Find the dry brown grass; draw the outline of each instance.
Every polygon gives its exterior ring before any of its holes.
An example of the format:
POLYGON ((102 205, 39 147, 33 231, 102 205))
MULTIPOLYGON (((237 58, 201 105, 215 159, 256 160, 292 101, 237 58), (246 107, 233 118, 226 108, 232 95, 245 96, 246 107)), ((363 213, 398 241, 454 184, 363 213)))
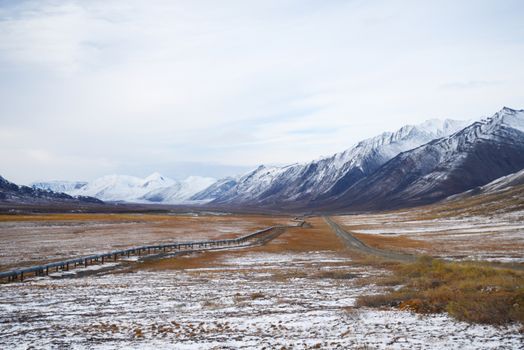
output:
POLYGON ((345 252, 345 246, 321 217, 314 217, 307 220, 311 227, 293 227, 288 229, 276 239, 261 247, 254 248, 253 251, 259 251, 276 253, 283 252, 291 252, 328 251, 345 252))
POLYGON ((250 294, 250 298, 251 300, 264 299, 266 297, 264 293, 260 292, 255 292, 250 294))
MULTIPOLYGON (((345 246, 321 218, 312 218, 307 220, 311 223, 311 228, 295 227, 289 228, 283 233, 275 239, 262 246, 252 247, 240 250, 226 251, 216 251, 204 252, 187 256, 181 256, 153 261, 148 261, 135 267, 135 269, 161 270, 172 269, 182 269, 205 268, 211 267, 215 268, 223 266, 223 261, 227 258, 238 258, 255 253, 291 253, 317 251, 336 251, 342 254, 346 254, 345 246)), ((287 271, 281 276, 277 273, 274 280, 283 280, 305 276, 298 271, 287 271)))
POLYGON ((422 257, 415 263, 398 265, 393 271, 392 275, 376 280, 375 283, 385 285, 402 285, 401 289, 391 289, 388 293, 361 297, 357 301, 357 306, 369 306, 373 307, 392 306, 420 313, 430 313, 447 312, 452 316, 460 320, 477 323, 497 324, 499 325, 514 322, 524 323, 524 273, 506 269, 494 268, 485 264, 469 262, 462 263, 452 262, 446 262, 428 257, 422 257))
POLYGON ((0 240, 0 264, 2 270, 34 265, 97 253, 143 245, 167 243, 175 241, 185 241, 232 238, 247 234, 270 226, 290 223, 290 217, 259 215, 228 215, 218 216, 212 215, 192 216, 121 214, 50 214, 48 215, 20 215, 2 216, 0 240), (24 250, 23 258, 18 252, 24 250))
POLYGON ((169 225, 179 223, 186 223, 189 221, 206 221, 211 218, 216 223, 233 221, 237 220, 254 221, 259 222, 265 225, 269 226, 283 223, 288 221, 290 217, 282 216, 258 215, 251 214, 247 215, 202 215, 198 216, 190 215, 147 214, 123 214, 101 213, 64 213, 60 214, 46 214, 22 215, 0 214, 0 222, 34 221, 35 222, 48 221, 52 222, 59 221, 107 221, 116 222, 120 221, 127 222, 157 222, 160 224, 169 225))
POLYGON ((63 214, 46 214, 24 215, 18 215, 0 214, 0 222, 19 221, 158 221, 159 219, 168 217, 175 218, 183 218, 188 216, 170 216, 164 215, 142 214, 102 214, 80 213, 72 214, 74 213, 67 213, 63 214))
POLYGON ((216 267, 223 266, 220 262, 228 253, 225 251, 209 251, 205 252, 192 253, 187 255, 182 255, 171 258, 168 258, 156 260, 149 260, 132 267, 133 270, 148 270, 152 271, 173 270, 195 269, 199 268, 216 267))

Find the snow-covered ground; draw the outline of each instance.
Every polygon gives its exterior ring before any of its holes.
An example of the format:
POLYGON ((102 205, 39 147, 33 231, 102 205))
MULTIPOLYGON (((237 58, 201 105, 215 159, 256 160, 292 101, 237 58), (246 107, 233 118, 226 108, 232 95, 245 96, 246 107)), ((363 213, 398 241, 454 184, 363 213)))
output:
POLYGON ((381 272, 371 268, 352 264, 349 256, 331 251, 297 252, 276 252, 260 249, 253 251, 232 251, 207 266, 173 270, 151 271, 140 269, 136 272, 98 275, 83 278, 63 279, 40 278, 23 283, 0 285, 0 349, 50 348, 65 349, 237 349, 304 349, 308 348, 341 349, 357 348, 408 349, 516 349, 522 346, 524 337, 515 326, 499 328, 455 322, 445 315, 422 316, 400 311, 359 309, 353 308, 357 295, 379 292, 376 287, 359 285, 359 278, 381 272))
POLYGON ((424 215, 423 211, 415 210, 388 214, 350 215, 337 217, 337 221, 342 224, 351 232, 368 235, 401 236, 426 243, 430 249, 422 252, 445 257, 456 257, 474 259, 481 259, 504 262, 524 262, 524 212, 499 213, 493 216, 481 216, 451 217, 417 220, 418 216, 424 215))

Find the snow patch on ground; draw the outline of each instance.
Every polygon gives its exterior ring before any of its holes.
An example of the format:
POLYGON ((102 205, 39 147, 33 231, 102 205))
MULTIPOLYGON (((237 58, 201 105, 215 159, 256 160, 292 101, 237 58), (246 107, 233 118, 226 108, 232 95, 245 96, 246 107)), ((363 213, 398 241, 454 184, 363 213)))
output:
POLYGON ((382 271, 352 264, 350 259, 334 252, 319 252, 307 253, 258 253, 251 255, 245 252, 233 252, 220 263, 219 267, 153 272, 122 273, 91 276, 83 278, 61 279, 40 278, 23 283, 0 285, 0 348, 7 348, 136 349, 208 349, 212 348, 271 349, 283 347, 301 349, 315 347, 331 349, 344 349, 362 347, 396 349, 477 349, 488 348, 511 349, 521 347, 524 337, 515 326, 498 328, 489 326, 478 326, 454 321, 444 315, 422 316, 400 311, 359 309, 352 308, 358 295, 381 292, 376 287, 359 285, 358 278, 382 271), (346 278, 319 278, 318 273, 335 271, 347 274, 346 278))

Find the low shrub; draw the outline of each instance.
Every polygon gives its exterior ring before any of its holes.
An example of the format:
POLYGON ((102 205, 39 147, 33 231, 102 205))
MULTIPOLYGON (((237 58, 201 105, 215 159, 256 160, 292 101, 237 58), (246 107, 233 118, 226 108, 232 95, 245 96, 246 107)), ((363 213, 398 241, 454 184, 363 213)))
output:
POLYGON ((392 289, 383 294, 360 297, 357 301, 357 306, 381 307, 392 306, 419 313, 430 313, 447 312, 456 319, 469 322, 500 325, 515 322, 524 323, 524 273, 507 269, 496 268, 478 262, 447 262, 425 256, 414 263, 398 265, 393 268, 393 274, 375 282, 379 285, 392 285, 392 281, 396 281, 402 288, 392 289))

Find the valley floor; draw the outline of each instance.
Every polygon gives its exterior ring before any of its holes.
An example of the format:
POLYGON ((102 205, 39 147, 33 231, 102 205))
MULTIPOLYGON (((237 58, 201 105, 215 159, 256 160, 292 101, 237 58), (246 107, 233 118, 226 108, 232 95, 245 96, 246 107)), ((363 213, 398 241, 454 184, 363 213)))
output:
MULTIPOLYGON (((383 288, 370 283, 371 277, 388 274, 383 268, 366 264, 338 238, 322 218, 307 218, 312 227, 289 228, 282 235, 263 246, 201 253, 173 258, 140 262, 120 262, 112 272, 79 278, 61 278, 37 277, 23 283, 0 284, 0 349, 48 348, 71 349, 101 348, 106 349, 136 348, 177 349, 243 348, 248 349, 305 349, 309 348, 402 349, 516 349, 522 346, 524 338, 517 325, 498 327, 458 322, 445 315, 420 315, 388 308, 384 309, 355 308, 355 301, 360 295, 380 293, 383 288)), ((59 259, 56 247, 63 243, 67 254, 83 254, 94 251, 151 240, 185 240, 237 236, 277 223, 289 223, 291 218, 282 217, 236 216, 225 217, 208 216, 198 219, 190 217, 114 218, 108 222, 103 218, 66 220, 59 218, 52 220, 28 218, 22 221, 3 220, 0 234, 2 266, 24 265, 26 261, 40 261, 47 254, 59 259), (46 237, 40 245, 47 247, 45 252, 39 252, 39 237, 46 237), (22 256, 11 251, 25 251, 30 252, 22 256), (53 237, 53 229, 62 233, 53 237), (124 232, 130 232, 129 240, 124 232)), ((340 223, 347 222, 348 218, 334 218, 340 223)))
POLYGON ((337 222, 343 225, 345 229, 367 244, 373 247, 415 254, 426 254, 436 257, 457 260, 480 260, 504 263, 511 263, 524 269, 524 211, 515 211, 490 215, 441 215, 431 210, 433 207, 419 208, 388 213, 360 215, 337 216, 337 222))

